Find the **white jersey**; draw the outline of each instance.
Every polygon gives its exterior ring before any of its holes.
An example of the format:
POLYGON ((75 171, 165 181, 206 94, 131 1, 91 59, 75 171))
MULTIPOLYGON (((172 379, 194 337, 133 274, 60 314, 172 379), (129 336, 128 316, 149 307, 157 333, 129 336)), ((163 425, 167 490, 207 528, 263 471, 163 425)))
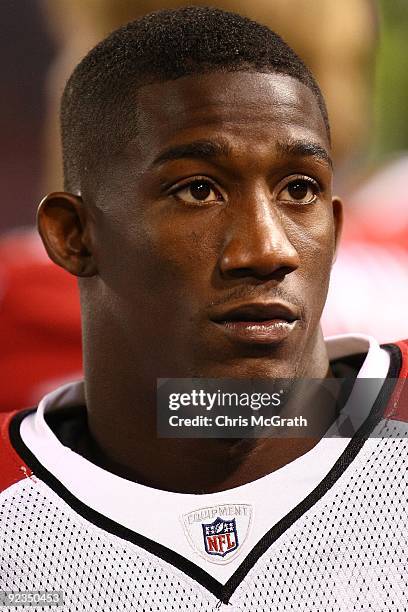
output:
POLYGON ((0 454, 2 469, 0 503, 0 591, 63 591, 63 611, 211 611, 333 611, 372 610, 376 612, 408 610, 407 456, 408 411, 404 391, 408 346, 402 342, 382 348, 371 337, 345 336, 327 339, 330 360, 344 360, 350 355, 363 354, 358 376, 379 380, 376 396, 366 401, 364 422, 355 438, 324 438, 307 453, 263 478, 230 490, 200 495, 174 493, 150 488, 112 474, 72 451, 52 430, 45 417, 56 410, 81 410, 84 405, 83 383, 68 384, 45 397, 36 410, 8 416, 4 422, 0 454), (384 381, 400 378, 394 385, 384 381))

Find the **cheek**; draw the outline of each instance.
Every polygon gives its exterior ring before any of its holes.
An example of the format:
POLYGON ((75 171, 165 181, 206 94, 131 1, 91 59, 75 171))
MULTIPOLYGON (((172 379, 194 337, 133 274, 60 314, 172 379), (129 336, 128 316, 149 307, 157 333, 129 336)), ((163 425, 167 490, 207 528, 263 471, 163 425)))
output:
POLYGON ((162 286, 156 289, 166 292, 168 287, 174 299, 182 299, 191 303, 196 300, 201 301, 208 294, 214 269, 217 261, 216 248, 213 237, 205 232, 183 227, 172 228, 164 227, 159 227, 150 235, 149 244, 149 249, 151 256, 151 262, 154 269, 157 281, 162 286))
POLYGON ((97 264, 100 278, 105 283, 112 286, 120 295, 142 294, 153 303, 154 297, 168 300, 168 305, 187 299, 191 302, 195 295, 199 296, 208 288, 217 258, 213 227, 209 224, 205 227, 195 219, 198 223, 187 222, 183 219, 161 217, 151 218, 147 217, 124 222, 115 218, 105 218, 98 232, 97 264))
POLYGON ((310 265, 320 260, 321 265, 331 265, 334 254, 335 242, 335 232, 333 215, 331 207, 322 203, 322 206, 311 207, 303 212, 295 218, 286 218, 286 231, 289 239, 298 251, 302 259, 306 261, 310 265))
POLYGON ((287 224, 287 234, 289 239, 298 252, 300 259, 299 276, 304 284, 304 295, 308 295, 315 305, 323 305, 326 297, 334 255, 335 241, 334 223, 331 210, 319 208, 293 222, 287 224))
POLYGON ((213 271, 217 264, 219 249, 222 243, 222 230, 217 209, 209 210, 191 209, 187 210, 174 208, 170 211, 166 209, 161 211, 162 215, 155 211, 146 221, 146 238, 148 242, 148 247, 159 268, 157 273, 162 276, 173 275, 179 284, 187 284, 193 289, 210 282, 213 271))

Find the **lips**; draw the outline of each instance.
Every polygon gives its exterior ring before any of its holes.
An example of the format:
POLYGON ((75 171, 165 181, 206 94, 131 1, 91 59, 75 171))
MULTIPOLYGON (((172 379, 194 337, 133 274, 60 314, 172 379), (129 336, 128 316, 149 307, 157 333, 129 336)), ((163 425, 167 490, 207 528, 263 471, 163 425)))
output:
POLYGON ((258 303, 241 304, 236 306, 213 314, 211 320, 231 339, 240 342, 255 344, 276 344, 285 340, 292 332, 300 318, 297 309, 291 305, 276 302, 258 303))

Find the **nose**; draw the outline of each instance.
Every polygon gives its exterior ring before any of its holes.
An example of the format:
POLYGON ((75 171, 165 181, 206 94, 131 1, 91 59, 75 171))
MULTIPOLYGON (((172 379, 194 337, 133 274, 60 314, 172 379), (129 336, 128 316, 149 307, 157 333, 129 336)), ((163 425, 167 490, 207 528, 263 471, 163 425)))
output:
POLYGON ((298 268, 300 263, 299 254, 288 238, 281 215, 269 197, 263 195, 252 199, 251 205, 235 208, 231 216, 226 239, 219 263, 221 274, 224 278, 234 278, 253 277, 263 280, 275 279, 280 280, 298 268))

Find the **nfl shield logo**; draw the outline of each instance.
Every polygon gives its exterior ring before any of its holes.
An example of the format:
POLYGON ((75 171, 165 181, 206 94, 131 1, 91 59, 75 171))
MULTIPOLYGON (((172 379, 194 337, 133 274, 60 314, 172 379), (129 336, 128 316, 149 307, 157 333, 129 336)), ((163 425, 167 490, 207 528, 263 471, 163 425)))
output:
POLYGON ((239 545, 236 524, 236 519, 224 520, 218 517, 217 517, 215 521, 209 524, 202 524, 205 549, 207 554, 223 557, 237 549, 239 545))

